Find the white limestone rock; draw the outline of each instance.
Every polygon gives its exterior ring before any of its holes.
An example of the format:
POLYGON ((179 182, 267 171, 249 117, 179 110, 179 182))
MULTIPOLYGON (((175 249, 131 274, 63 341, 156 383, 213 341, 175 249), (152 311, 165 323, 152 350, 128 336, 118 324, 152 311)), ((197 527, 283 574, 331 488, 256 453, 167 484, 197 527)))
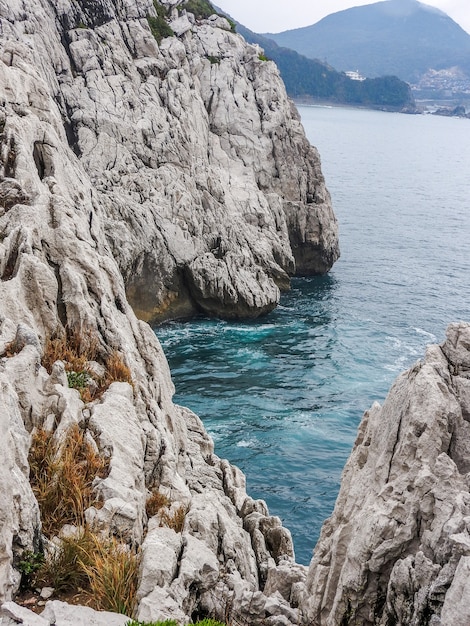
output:
POLYGON ((23 624, 23 626, 50 626, 51 622, 40 615, 38 615, 32 611, 15 603, 15 602, 10 601, 2 604, 0 610, 0 626, 13 626, 17 624, 23 624))
POLYGON ((93 432, 99 447, 110 459, 109 473, 106 477, 95 481, 96 494, 103 503, 102 508, 89 510, 86 515, 89 522, 94 527, 111 529, 116 535, 140 544, 143 537, 143 514, 147 492, 145 483, 144 466, 146 437, 141 427, 133 402, 133 391, 130 384, 122 382, 114 382, 104 394, 100 403, 93 407, 87 427, 93 432))
POLYGON ((183 543, 183 539, 181 534, 176 533, 173 529, 159 526, 159 521, 152 519, 149 523, 148 531, 142 546, 142 558, 141 581, 139 587, 138 595, 140 600, 149 596, 156 587, 164 587, 170 585, 177 575, 178 563, 182 551, 183 543))
POLYGON ((27 461, 30 439, 23 422, 19 408, 19 402, 17 394, 0 366, 0 457, 2 461, 0 465, 0 601, 10 601, 18 589, 21 574, 13 568, 13 559, 19 562, 24 551, 37 552, 40 546, 40 523, 38 506, 29 483, 29 469, 27 461))
POLYGON ((72 605, 58 600, 51 600, 46 603, 45 608, 41 615, 42 619, 48 621, 45 623, 57 626, 125 626, 131 619, 125 615, 102 611, 95 611, 89 607, 72 605))
POLYGON ((468 428, 468 395, 459 393, 470 376, 470 325, 461 323, 449 326, 446 343, 428 348, 425 359, 397 378, 382 408, 376 404, 364 416, 353 451, 343 473, 341 488, 333 515, 325 523, 309 569, 304 607, 309 620, 315 624, 332 626, 338 622, 387 625, 392 621, 399 626, 417 626, 432 619, 434 623, 465 623, 466 610, 455 599, 467 584, 470 529, 470 497, 468 479, 470 432, 468 428))
MULTIPOLYGON (((64 50, 58 33, 48 40, 59 75, 48 69, 48 79, 61 96, 57 99, 74 148, 93 183, 95 199, 100 203, 107 236, 126 282, 126 291, 135 310, 145 320, 190 314, 200 308, 212 314, 231 317, 253 317, 274 308, 279 298, 278 288, 286 288, 295 269, 289 233, 292 222, 293 243, 302 273, 326 272, 338 255, 337 228, 315 150, 310 147, 273 63, 259 61, 259 48, 247 46, 240 36, 232 33, 227 19, 216 16, 196 22, 190 13, 171 18, 171 26, 179 37, 164 38, 158 47, 151 48, 145 17, 154 13, 151 2, 132 2, 133 11, 108 6, 98 24, 85 14, 81 16, 65 1, 59 8, 60 17, 71 26, 73 21, 95 28, 71 28, 64 34, 70 45, 64 50), (239 259, 226 254, 229 241, 239 259), (212 282, 206 278, 207 269, 216 274, 212 282), (302 217, 294 225, 297 208, 302 217)), ((38 14, 39 24, 46 25, 51 16, 38 14)), ((43 145, 41 155, 50 160, 43 145)))

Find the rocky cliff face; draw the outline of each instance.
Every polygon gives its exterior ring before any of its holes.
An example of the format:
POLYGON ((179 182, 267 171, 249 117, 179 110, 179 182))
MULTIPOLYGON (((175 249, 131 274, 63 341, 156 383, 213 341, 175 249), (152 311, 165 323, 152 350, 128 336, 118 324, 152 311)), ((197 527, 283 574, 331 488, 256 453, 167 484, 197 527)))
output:
POLYGON ((383 406, 375 405, 364 416, 352 454, 344 470, 340 492, 333 515, 324 525, 308 574, 306 604, 307 623, 329 626, 340 624, 415 626, 463 626, 470 623, 469 587, 470 541, 470 324, 456 324, 449 327, 445 344, 428 348, 425 359, 400 376, 394 384, 383 406))
MULTIPOLYGON (((202 311, 228 316, 255 316, 274 307, 292 272, 325 272, 338 256, 336 224, 315 151, 306 141, 297 115, 288 101, 274 65, 260 60, 258 49, 246 45, 223 17, 197 21, 192 15, 178 12, 173 1, 164 5, 176 35, 157 43, 149 28, 159 4, 146 0, 92 1, 0 0, 0 449, 3 457, 0 472, 0 600, 11 600, 19 586, 19 564, 25 553, 43 549, 38 505, 29 483, 28 453, 32 436, 39 428, 51 433, 59 445, 70 426, 76 425, 96 450, 108 458, 110 472, 93 483, 100 504, 84 511, 90 527, 109 530, 126 543, 143 547, 138 617, 147 620, 171 617, 186 623, 193 615, 224 615, 226 610, 250 623, 294 624, 298 618, 294 591, 305 577, 305 569, 294 564, 290 534, 262 503, 246 495, 243 475, 214 454, 212 443, 196 415, 172 403, 173 388, 167 364, 154 333, 144 321, 202 311), (113 382, 102 395, 87 399, 72 387, 61 359, 46 371, 43 358, 48 340, 54 337, 71 338, 71 332, 94 338, 97 357, 87 367, 97 371, 115 355, 130 371, 132 382, 113 382), (168 499, 169 514, 184 509, 183 529, 166 528, 146 510, 147 497, 157 490, 168 499)), ((58 606, 50 608, 49 623, 63 623, 55 616, 58 606)))
MULTIPOLYGON (((156 15, 151 0, 49 3, 45 0, 32 6, 21 2, 3 3, 4 62, 15 68, 19 63, 37 73, 36 106, 45 95, 53 100, 62 143, 74 151, 88 180, 94 212, 100 214, 108 243, 124 279, 128 299, 141 319, 154 320, 190 314, 197 310, 228 317, 252 317, 273 309, 293 273, 326 273, 338 256, 337 227, 315 149, 307 143, 297 114, 289 102, 274 64, 260 60, 260 49, 245 44, 225 19, 216 16, 197 22, 192 14, 180 15, 174 5, 182 2, 164 2, 164 9, 177 36, 165 38, 158 45, 147 24, 156 15)), ((34 139, 34 154, 39 177, 61 181, 55 143, 46 135, 34 139)), ((76 205, 84 202, 77 196, 76 205)))
MULTIPOLYGON (((32 436, 41 427, 59 443, 73 424, 108 461, 108 474, 96 477, 94 488, 100 504, 84 511, 89 526, 110 531, 130 546, 141 546, 142 557, 137 616, 146 621, 171 617, 183 622, 208 614, 250 625, 422 624, 451 626, 468 624, 469 519, 468 446, 470 326, 452 326, 445 346, 430 348, 425 360, 400 377, 383 407, 374 406, 364 417, 333 517, 326 523, 309 572, 294 563, 290 534, 262 503, 247 496, 242 473, 214 454, 213 445, 197 416, 172 402, 173 389, 167 364, 154 333, 144 321, 203 310, 228 316, 256 315, 273 307, 291 272, 325 272, 337 256, 336 226, 315 151, 308 145, 272 64, 260 60, 258 49, 245 45, 222 17, 202 20, 178 12, 173 1, 165 5, 175 36, 155 42, 146 16, 155 17, 155 6, 145 0, 93 1, 0 0, 0 453, 0 600, 14 599, 19 583, 19 563, 26 552, 44 548, 37 500, 30 486, 28 457, 32 436), (87 399, 72 387, 62 359, 44 368, 44 354, 50 337, 71 337, 71 331, 95 338, 96 362, 86 365, 97 372, 114 354, 129 368, 132 382, 113 382, 103 393, 87 399), (145 508, 149 495, 157 490, 167 498, 168 515, 184 510, 182 528, 169 528, 145 508)), ((1 624, 124 624, 120 616, 97 615, 52 600, 40 618, 6 602, 1 624)))

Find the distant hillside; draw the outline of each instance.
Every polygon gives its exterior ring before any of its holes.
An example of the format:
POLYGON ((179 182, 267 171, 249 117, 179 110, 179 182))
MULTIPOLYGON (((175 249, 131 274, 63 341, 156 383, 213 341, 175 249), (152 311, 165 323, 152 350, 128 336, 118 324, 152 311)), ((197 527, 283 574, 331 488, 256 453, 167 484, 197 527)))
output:
POLYGON ((389 0, 352 8, 332 14, 311 26, 275 34, 264 35, 281 46, 290 48, 310 58, 324 61, 341 71, 357 70, 365 76, 374 77, 385 75, 395 75, 406 81, 415 83, 430 69, 439 70, 457 66, 470 74, 470 36, 461 27, 442 11, 413 0, 389 0))
POLYGON ((362 81, 352 80, 343 73, 337 71, 328 65, 305 57, 292 50, 280 47, 272 41, 251 31, 238 23, 237 30, 249 43, 257 43, 264 49, 266 56, 276 62, 279 69, 289 95, 293 97, 306 97, 314 99, 344 104, 350 104, 390 109, 414 108, 414 103, 410 88, 406 83, 393 76, 389 76, 362 81))

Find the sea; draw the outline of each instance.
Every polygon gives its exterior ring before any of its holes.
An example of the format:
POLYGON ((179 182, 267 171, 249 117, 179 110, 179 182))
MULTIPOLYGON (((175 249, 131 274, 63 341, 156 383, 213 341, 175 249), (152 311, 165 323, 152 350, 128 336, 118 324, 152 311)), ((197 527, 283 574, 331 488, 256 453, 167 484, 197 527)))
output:
POLYGON ((323 171, 340 227, 341 257, 327 276, 292 279, 292 289, 283 295, 279 307, 267 316, 252 322, 231 322, 202 318, 187 322, 170 322, 155 329, 169 361, 176 389, 175 402, 189 407, 201 417, 215 444, 216 454, 239 466, 246 475, 248 494, 266 501, 271 514, 279 517, 292 533, 297 561, 308 565, 324 519, 331 515, 339 489, 342 470, 352 448, 362 415, 375 401, 382 403, 396 375, 423 357, 428 344, 443 342, 448 323, 470 319, 470 120, 429 115, 410 115, 340 107, 298 106, 308 140, 320 150, 323 171))

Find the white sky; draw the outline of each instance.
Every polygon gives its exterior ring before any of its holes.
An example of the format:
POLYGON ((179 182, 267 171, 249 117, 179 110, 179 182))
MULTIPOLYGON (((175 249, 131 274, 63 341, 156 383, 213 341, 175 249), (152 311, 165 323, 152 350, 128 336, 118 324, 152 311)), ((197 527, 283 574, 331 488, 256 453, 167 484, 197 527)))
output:
MULTIPOLYGON (((235 19, 248 28, 258 33, 271 32, 277 32, 314 24, 327 15, 355 6, 370 4, 378 0, 215 0, 215 4, 228 13, 235 19)), ((423 3, 440 9, 446 13, 465 30, 470 34, 470 0, 427 0, 423 3)))

